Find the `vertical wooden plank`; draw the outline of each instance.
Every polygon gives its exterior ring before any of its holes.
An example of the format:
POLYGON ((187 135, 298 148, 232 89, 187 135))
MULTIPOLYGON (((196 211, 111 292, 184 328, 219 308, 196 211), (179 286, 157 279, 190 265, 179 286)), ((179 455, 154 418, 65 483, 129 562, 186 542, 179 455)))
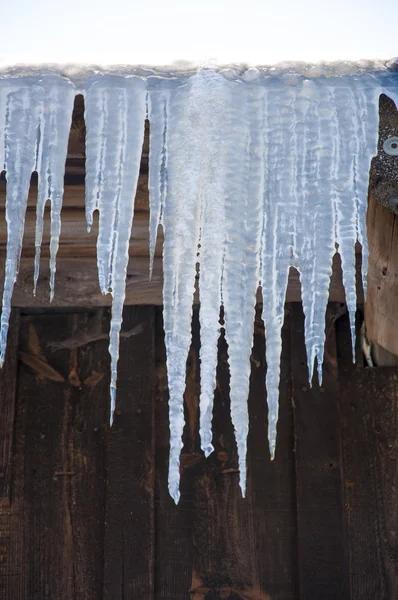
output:
POLYGON ((327 335, 322 388, 316 381, 310 389, 308 382, 307 358, 304 342, 304 317, 301 304, 291 304, 292 326, 291 358, 292 364, 294 414, 296 445, 296 467, 298 534, 300 581, 300 598, 304 600, 349 599, 348 568, 344 542, 344 520, 342 467, 340 451, 341 438, 338 399, 339 391, 335 331, 335 322, 345 309, 339 304, 330 304, 326 316, 326 329, 327 335))
POLYGON ((14 598, 18 600, 24 598, 21 583, 22 559, 22 516, 20 509, 21 497, 13 498, 12 489, 12 482, 16 490, 15 482, 18 478, 19 473, 16 463, 16 454, 14 431, 16 404, 16 387, 18 368, 19 310, 13 309, 11 316, 7 343, 8 345, 4 366, 0 371, 0 412, 1 416, 0 431, 0 598, 14 598))
POLYGON ((369 250, 369 261, 367 277, 367 296, 365 306, 365 316, 367 335, 373 346, 378 350, 376 358, 380 360, 379 364, 387 364, 395 358, 395 366, 398 361, 398 339, 395 333, 395 327, 398 317, 398 296, 397 291, 398 257, 397 247, 398 237, 397 217, 398 175, 396 156, 387 155, 382 146, 387 139, 398 135, 398 113, 394 101, 383 94, 380 98, 379 107, 379 130, 378 151, 372 162, 369 190, 369 199, 367 213, 367 231, 369 250))
POLYGON ((351 600, 361 600, 368 597, 374 600, 395 600, 398 596, 398 543, 397 539, 398 513, 398 369, 394 367, 363 368, 362 364, 353 366, 349 358, 350 347, 348 318, 338 321, 337 333, 338 337, 342 425, 342 450, 344 465, 344 477, 346 538, 350 563, 351 600))
POLYGON ((28 315, 21 317, 20 350, 20 375, 18 383, 18 419, 26 430, 19 433, 24 443, 24 478, 23 485, 25 522, 24 539, 24 591, 17 598, 32 600, 49 600, 54 598, 96 600, 101 597, 103 586, 103 545, 105 485, 104 476, 105 432, 108 410, 107 393, 108 361, 105 338, 102 320, 102 310, 91 313, 74 314, 28 315))
MULTIPOLYGON (((155 350, 156 377, 155 386, 155 432, 156 436, 155 503, 155 585, 154 596, 156 600, 187 600, 192 579, 191 544, 191 521, 193 494, 190 494, 189 484, 183 476, 180 488, 182 497, 177 507, 168 492, 169 421, 168 416, 168 394, 167 375, 162 312, 161 307, 156 307, 155 350)), ((187 381, 191 387, 195 387, 195 377, 191 374, 196 371, 196 361, 197 355, 191 353, 188 363, 188 374, 187 381)), ((189 453, 192 462, 202 459, 201 454, 193 451, 189 453)), ((192 390, 192 394, 197 396, 197 391, 192 390)))
POLYGON ((107 470, 108 483, 106 517, 105 550, 105 600, 145 599, 152 600, 154 591, 154 472, 155 466, 154 441, 154 311, 152 307, 131 307, 124 309, 118 373, 118 386, 114 424, 109 434, 107 470))
POLYGON ((13 309, 11 316, 7 344, 7 351, 5 361, 3 367, 0 371, 0 413, 1 417, 0 428, 0 505, 10 503, 12 449, 14 426, 17 375, 18 353, 19 323, 19 313, 18 309, 13 309))
POLYGON ((265 384, 264 328, 257 320, 252 366, 251 389, 249 400, 250 424, 248 458, 248 482, 247 497, 243 499, 238 484, 238 465, 235 440, 230 417, 229 386, 229 372, 225 339, 220 341, 213 425, 214 453, 206 459, 201 452, 198 433, 199 367, 199 337, 198 314, 195 310, 193 325, 193 343, 188 361, 185 403, 186 425, 184 433, 184 447, 181 460, 181 502, 176 508, 167 493, 167 469, 168 435, 166 373, 164 365, 164 355, 160 355, 158 370, 162 375, 158 381, 160 400, 156 403, 162 409, 157 412, 157 488, 156 589, 155 598, 165 600, 185 600, 188 596, 193 600, 224 598, 254 600, 292 600, 298 598, 297 581, 296 526, 293 442, 293 422, 291 402, 291 385, 288 342, 285 346, 282 371, 281 410, 277 458, 271 463, 268 448, 265 384))

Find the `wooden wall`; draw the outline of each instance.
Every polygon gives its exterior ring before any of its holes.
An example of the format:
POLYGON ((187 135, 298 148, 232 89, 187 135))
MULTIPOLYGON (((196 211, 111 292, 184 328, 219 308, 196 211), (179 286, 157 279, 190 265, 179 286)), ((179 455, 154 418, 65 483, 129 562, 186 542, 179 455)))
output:
POLYGON ((227 347, 221 340, 214 417, 215 452, 205 460, 198 440, 199 336, 197 317, 193 323, 193 343, 187 366, 186 424, 182 460, 181 503, 176 507, 167 492, 168 434, 167 382, 160 307, 126 307, 121 344, 117 413, 111 431, 108 424, 109 358, 107 352, 108 308, 39 311, 14 310, 6 364, 0 377, 0 600, 392 600, 397 598, 398 449, 397 406, 397 369, 390 368, 365 369, 360 358, 355 366, 351 364, 348 321, 344 305, 330 303, 327 315, 328 337, 323 387, 307 385, 301 304, 287 304, 283 338, 280 421, 275 461, 269 461, 264 379, 266 370, 263 327, 259 317, 256 322, 251 382, 247 498, 242 500, 238 485, 236 448, 229 413, 227 347))

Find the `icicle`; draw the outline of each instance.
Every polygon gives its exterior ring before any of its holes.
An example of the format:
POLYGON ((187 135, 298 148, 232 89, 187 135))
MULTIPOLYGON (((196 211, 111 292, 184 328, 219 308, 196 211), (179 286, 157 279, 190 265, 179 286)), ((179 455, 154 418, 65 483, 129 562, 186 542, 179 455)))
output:
POLYGON ((54 283, 56 267, 56 255, 58 250, 61 227, 61 212, 63 195, 64 175, 75 92, 74 86, 68 81, 57 76, 46 76, 40 81, 44 89, 45 97, 40 112, 38 160, 37 166, 38 176, 38 191, 37 212, 35 246, 36 247, 34 277, 34 294, 36 294, 37 281, 39 276, 41 247, 43 232, 43 221, 45 205, 48 199, 51 203, 51 230, 50 253, 50 302, 54 295, 54 283))
POLYGON ((31 175, 35 167, 38 138, 39 118, 39 109, 44 101, 45 95, 44 89, 39 83, 21 79, 13 82, 5 81, 1 83, 6 87, 5 126, 1 136, 5 141, 5 164, 7 184, 6 201, 7 243, 7 249, 1 319, 0 358, 0 366, 4 362, 11 306, 11 298, 19 267, 28 195, 31 175))
MULTIPOLYGON (((245 495, 250 361, 257 284, 261 282, 267 349, 267 390, 271 457, 275 452, 284 306, 289 268, 293 266, 300 270, 309 376, 312 380, 315 358, 321 383, 325 336, 325 314, 328 298, 332 259, 336 242, 341 256, 353 345, 356 303, 355 242, 361 242, 363 250, 363 273, 365 294, 367 265, 366 222, 368 171, 378 140, 378 98, 382 90, 398 102, 397 77, 390 74, 303 78, 297 75, 262 74, 253 68, 241 76, 204 69, 190 78, 152 79, 148 84, 139 77, 96 75, 85 81, 86 159, 86 215, 88 230, 92 227, 94 210, 99 210, 98 269, 101 292, 113 295, 109 350, 111 355, 111 421, 114 413, 118 353, 129 246, 144 130, 147 86, 150 127, 149 185, 150 193, 150 268, 152 272, 158 225, 164 225, 164 317, 170 399, 170 439, 169 490, 176 503, 179 498, 179 466, 184 420, 183 404, 186 362, 191 341, 192 304, 197 262, 200 268, 201 383, 200 414, 201 443, 206 456, 213 450, 211 424, 216 372, 220 303, 224 308, 225 334, 229 351, 231 414, 237 440, 241 489, 245 495)), ((0 338, 0 363, 4 360, 12 293, 20 259, 30 175, 36 167, 39 176, 34 287, 38 280, 45 202, 51 200, 50 286, 53 297, 56 255, 60 233, 64 170, 75 85, 57 75, 42 76, 0 80, 0 150, 0 169, 7 169, 7 253, 0 338)))
POLYGON ((325 336, 325 314, 329 293, 330 277, 332 273, 332 258, 335 251, 333 192, 333 184, 336 154, 335 142, 337 133, 335 112, 332 94, 327 84, 315 81, 304 81, 297 106, 299 125, 297 129, 297 135, 299 139, 299 183, 300 211, 299 234, 300 242, 298 267, 301 279, 303 307, 305 318, 305 336, 309 376, 310 383, 312 379, 315 357, 317 362, 319 384, 322 384, 322 370, 325 336))
POLYGON ((357 164, 356 175, 357 217, 357 238, 362 247, 362 276, 364 295, 366 299, 368 259, 368 248, 366 232, 366 217, 368 201, 368 195, 369 173, 372 157, 377 155, 379 111, 379 97, 382 92, 381 86, 373 76, 363 76, 353 83, 353 89, 356 102, 356 125, 358 133, 358 151, 356 159, 357 164))
MULTIPOLYGON (((219 85, 218 78, 210 71, 202 71, 190 79, 185 86, 178 88, 171 97, 169 106, 167 163, 168 169, 168 185, 163 218, 165 239, 163 256, 164 272, 164 321, 169 389, 170 440, 169 485, 170 494, 177 503, 179 498, 179 465, 184 422, 183 401, 185 382, 186 361, 191 341, 192 306, 200 228, 201 200, 202 194, 210 191, 208 185, 209 152, 213 158, 216 150, 209 145, 215 138, 212 113, 218 95, 212 97, 211 86, 214 81, 219 85)), ((217 328, 214 323, 212 345, 217 341, 217 328)), ((219 284, 212 305, 217 305, 219 294, 219 284)), ((214 376, 211 369, 210 380, 214 376)), ((214 202, 220 201, 214 197, 214 202)))
POLYGON ((231 125, 228 129, 226 143, 228 147, 227 163, 225 167, 228 184, 225 200, 226 225, 225 232, 225 250, 222 289, 224 311, 225 335, 228 346, 230 373, 230 396, 232 421, 234 425, 239 458, 240 486, 244 497, 246 488, 246 457, 248 426, 248 400, 251 365, 250 360, 253 339, 256 293, 259 281, 259 266, 262 224, 262 193, 264 161, 262 132, 264 119, 263 90, 259 85, 237 85, 231 113, 231 125))
POLYGON ((201 368, 200 417, 200 431, 201 445, 206 457, 213 451, 211 426, 212 422, 214 393, 216 386, 216 376, 218 345, 220 330, 219 320, 221 301, 221 285, 223 261, 223 249, 225 230, 225 203, 227 176, 224 166, 226 162, 228 150, 227 140, 228 132, 233 124, 233 91, 234 85, 218 74, 210 71, 206 72, 207 102, 202 107, 208 123, 205 135, 201 141, 205 150, 201 156, 202 161, 200 168, 203 175, 198 192, 200 204, 200 249, 198 253, 200 268, 199 290, 200 302, 200 333, 201 339, 200 360, 201 368))
POLYGON ((357 156, 359 148, 356 125, 356 108, 355 98, 352 87, 345 79, 341 79, 334 87, 333 94, 338 124, 338 141, 335 183, 335 197, 337 213, 337 241, 342 264, 343 280, 346 296, 346 302, 349 313, 353 356, 355 361, 355 330, 356 296, 355 245, 358 236, 356 183, 357 171, 357 156))
POLYGON ((148 184, 149 192, 150 216, 149 250, 150 260, 149 272, 151 280, 152 274, 158 227, 161 224, 163 212, 164 202, 167 192, 167 134, 169 105, 171 90, 167 88, 165 82, 161 81, 161 85, 149 92, 148 97, 148 116, 150 123, 149 168, 149 180, 148 184))
POLYGON ((266 138, 266 176, 263 212, 264 216, 264 227, 262 239, 261 262, 261 280, 263 291, 263 318, 265 326, 267 369, 266 381, 268 409, 268 432, 271 457, 275 455, 276 432, 278 413, 280 362, 282 345, 281 332, 284 320, 284 305, 290 265, 294 263, 297 229, 298 194, 297 189, 297 152, 295 99, 297 93, 296 88, 278 81, 268 83, 265 109, 267 117, 265 130, 266 138))
POLYGON ((126 276, 129 254, 129 244, 133 219, 135 195, 139 173, 144 133, 146 106, 146 83, 140 78, 103 77, 99 76, 88 88, 85 95, 86 147, 87 154, 86 173, 86 206, 89 225, 92 221, 92 209, 99 208, 99 231, 97 243, 97 255, 100 286, 103 293, 111 291, 113 299, 109 349, 111 357, 111 407, 110 418, 112 424, 115 403, 119 338, 125 294, 126 276))

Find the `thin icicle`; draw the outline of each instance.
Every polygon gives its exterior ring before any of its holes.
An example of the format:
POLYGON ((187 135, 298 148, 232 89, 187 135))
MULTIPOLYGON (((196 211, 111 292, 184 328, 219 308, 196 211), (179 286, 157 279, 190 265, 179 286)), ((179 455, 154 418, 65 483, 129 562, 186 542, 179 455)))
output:
POLYGON ((111 404, 110 419, 112 424, 115 405, 117 370, 119 351, 119 338, 125 294, 126 276, 129 254, 129 244, 134 212, 134 202, 140 167, 146 110, 146 83, 139 78, 100 77, 91 84, 86 93, 85 115, 87 130, 87 175, 86 182, 88 209, 89 214, 97 197, 99 216, 99 231, 97 243, 98 269, 101 289, 103 293, 111 292, 113 298, 109 350, 111 357, 111 404))
POLYGON ((75 92, 75 88, 68 80, 55 76, 46 76, 40 81, 45 91, 44 101, 41 106, 40 114, 38 160, 37 168, 38 176, 38 193, 35 244, 34 293, 35 295, 39 275, 44 211, 47 200, 51 201, 51 229, 50 252, 50 301, 53 301, 57 253, 61 228, 61 211, 62 205, 65 167, 75 92))
POLYGON ((149 255, 150 259, 149 270, 150 279, 152 278, 153 266, 156 244, 158 227, 161 223, 165 198, 167 193, 167 134, 169 105, 171 90, 164 85, 161 85, 150 91, 148 95, 148 116, 150 124, 149 167, 149 179, 148 183, 150 212, 149 241, 149 255))
POLYGON ((235 86, 233 106, 231 108, 231 125, 226 135, 226 143, 229 150, 225 167, 228 184, 225 200, 226 223, 225 236, 225 251, 222 290, 224 310, 225 335, 228 346, 230 373, 230 389, 231 415, 234 426, 239 460, 239 480, 243 497, 246 491, 246 458, 248 427, 248 400, 251 365, 250 358, 253 340, 256 294, 258 285, 262 222, 263 170, 264 164, 262 131, 264 115, 263 88, 255 85, 235 86))
POLYGON ((355 361, 355 318, 357 301, 356 294, 355 245, 358 236, 356 183, 357 175, 357 155, 359 148, 356 125, 356 105, 353 91, 349 81, 342 79, 333 87, 333 98, 335 105, 338 124, 338 154, 335 183, 335 196, 337 216, 337 241, 342 264, 343 279, 350 322, 353 357, 355 361))
POLYGON ((329 293, 330 277, 332 273, 332 258, 335 251, 333 193, 333 177, 336 155, 334 146, 336 121, 332 96, 328 86, 318 82, 304 81, 298 106, 298 119, 300 124, 297 133, 300 140, 299 155, 301 155, 299 171, 300 185, 300 220, 299 227, 300 243, 298 267, 301 279, 303 307, 305 318, 305 336, 309 377, 310 383, 313 376, 314 362, 317 358, 318 380, 322 384, 322 371, 325 337, 325 314, 329 293))
POLYGON ((7 249, 1 319, 0 354, 0 366, 4 362, 11 306, 12 293, 17 277, 22 247, 26 209, 31 175, 35 167, 39 122, 39 109, 44 100, 44 89, 39 82, 16 80, 12 83, 5 82, 5 87, 10 86, 7 92, 5 123, 5 127, 1 137, 5 140, 5 164, 7 184, 6 199, 7 249))
POLYGON ((281 332, 284 320, 284 308, 289 269, 294 260, 296 248, 298 198, 296 186, 297 178, 296 117, 295 109, 296 87, 277 82, 269 82, 266 99, 266 178, 263 210, 265 218, 265 227, 263 232, 261 258, 262 269, 261 280, 263 291, 263 318, 265 326, 267 369, 266 382, 268 410, 268 432, 271 457, 274 458, 275 452, 279 396, 280 362, 282 345, 281 332))
POLYGON ((366 299, 368 259, 368 248, 366 232, 366 217, 368 201, 368 195, 369 173, 372 157, 377 154, 379 110, 379 97, 382 92, 381 87, 375 77, 363 76, 354 83, 353 89, 356 102, 356 123, 358 134, 358 145, 356 179, 357 213, 357 238, 362 247, 362 276, 364 295, 366 299))
POLYGON ((200 407, 200 431, 201 445, 206 457, 213 451, 211 426, 212 422, 214 393, 216 386, 216 376, 218 345, 220 330, 219 320, 221 301, 221 285, 223 262, 223 248, 225 225, 225 200, 227 179, 224 167, 227 157, 228 148, 226 142, 227 133, 233 122, 233 90, 235 86, 217 73, 207 72, 207 105, 201 108, 209 118, 209 125, 202 143, 206 149, 200 169, 207 174, 202 180, 198 192, 200 203, 200 249, 198 253, 200 266, 199 292, 200 296, 200 324, 201 346, 200 352, 201 378, 200 407))

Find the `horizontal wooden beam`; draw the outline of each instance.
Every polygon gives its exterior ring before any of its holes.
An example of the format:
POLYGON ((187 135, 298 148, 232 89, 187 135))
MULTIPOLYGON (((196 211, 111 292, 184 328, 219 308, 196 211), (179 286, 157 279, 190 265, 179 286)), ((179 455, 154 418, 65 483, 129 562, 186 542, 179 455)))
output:
MULTIPOLYGON (((96 220, 90 233, 87 232, 84 207, 85 199, 85 132, 82 97, 78 96, 76 100, 66 165, 65 186, 62 215, 62 227, 57 262, 55 297, 52 306, 57 307, 77 307, 102 306, 111 304, 111 297, 102 295, 99 291, 96 260, 96 248, 98 225, 96 220)), ((153 279, 149 281, 149 206, 148 181, 149 129, 146 125, 140 173, 135 203, 135 213, 130 246, 130 259, 126 287, 126 305, 143 304, 162 305, 162 250, 163 238, 160 230, 156 249, 153 279)), ((48 264, 50 233, 50 213, 48 203, 46 207, 42 248, 41 273, 36 297, 33 297, 33 258, 35 254, 36 203, 37 195, 37 176, 33 174, 29 195, 22 255, 18 279, 13 296, 13 305, 22 308, 40 308, 49 307, 48 264)), ((4 277, 7 231, 5 217, 6 180, 0 179, 0 282, 4 277)), ((333 265, 329 300, 335 302, 345 302, 340 260, 336 254, 333 265)), ((298 273, 292 268, 289 278, 286 302, 301 302, 301 288, 298 273)), ((262 295, 258 293, 258 302, 262 302, 262 295)), ((364 301, 359 294, 359 303, 364 301)), ((193 301, 198 302, 198 294, 193 301)))
MULTIPOLYGON (((111 304, 111 295, 103 296, 99 291, 96 261, 94 256, 84 257, 71 257, 65 256, 59 258, 57 262, 55 297, 51 305, 49 301, 49 281, 48 260, 41 259, 41 274, 38 285, 36 297, 33 296, 33 258, 23 258, 21 262, 18 279, 13 296, 13 305, 20 308, 35 307, 75 307, 105 306, 111 304)), ((133 256, 130 260, 127 276, 125 305, 143 304, 158 305, 163 304, 162 293, 162 262, 160 257, 155 258, 153 277, 149 282, 149 261, 147 256, 133 256)), ((342 275, 339 257, 336 255, 333 268, 333 274, 331 280, 329 300, 333 302, 345 302, 345 295, 342 283, 342 275)), ((298 273, 295 269, 291 269, 286 302, 301 302, 301 287, 298 273)), ((4 279, 4 262, 0 267, 0 279, 4 279)), ((259 292, 257 300, 260 304, 263 298, 259 292)), ((198 304, 199 298, 197 293, 193 301, 198 304)), ((363 303, 363 298, 359 296, 359 303, 363 303)))

